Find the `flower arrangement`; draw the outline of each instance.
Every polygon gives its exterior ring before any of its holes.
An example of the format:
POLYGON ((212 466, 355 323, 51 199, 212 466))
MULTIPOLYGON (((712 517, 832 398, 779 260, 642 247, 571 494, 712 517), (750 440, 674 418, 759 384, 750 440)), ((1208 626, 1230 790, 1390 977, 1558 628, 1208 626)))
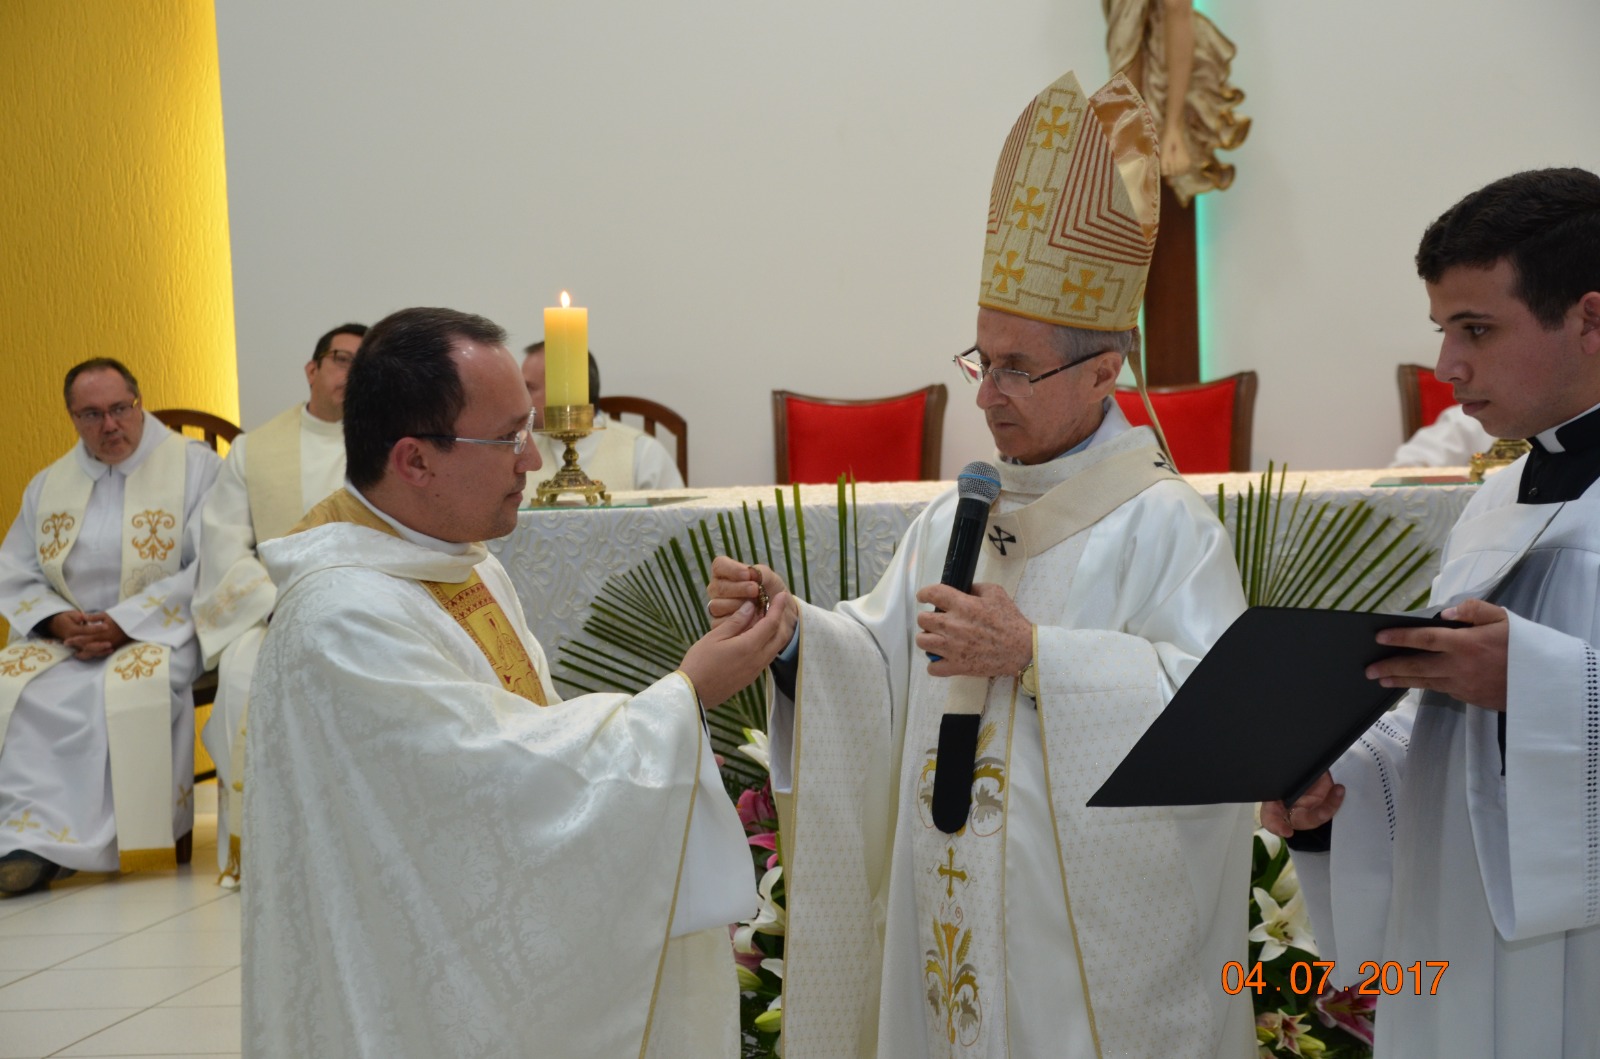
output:
POLYGON ((1357 995, 1352 987, 1315 993, 1318 954, 1290 852, 1281 838, 1261 828, 1254 835, 1253 850, 1249 943, 1250 973, 1241 971, 1233 983, 1224 978, 1224 988, 1250 988, 1254 995, 1259 1059, 1303 1057, 1310 1059, 1371 1059, 1376 996, 1357 995))
MULTIPOLYGON (((737 800, 737 808, 751 847, 758 884, 759 907, 756 916, 733 927, 732 939, 741 992, 742 1055, 747 1059, 761 1059, 781 1055, 783 950, 786 921, 783 886, 783 868, 779 862, 777 813, 769 779, 761 787, 743 790, 737 800)), ((744 730, 748 741, 738 751, 771 772, 766 734, 753 729, 744 730)))

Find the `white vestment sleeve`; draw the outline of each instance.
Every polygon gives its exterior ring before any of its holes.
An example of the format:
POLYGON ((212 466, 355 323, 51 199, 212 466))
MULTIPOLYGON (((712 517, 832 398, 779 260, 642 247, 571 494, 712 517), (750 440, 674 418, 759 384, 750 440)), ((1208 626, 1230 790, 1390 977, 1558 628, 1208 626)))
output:
POLYGON ((248 436, 243 434, 235 440, 201 511, 202 532, 194 600, 196 614, 204 617, 224 585, 253 587, 230 608, 226 621, 201 620, 196 624, 205 664, 214 666, 226 646, 249 628, 266 620, 277 595, 256 553, 256 540, 245 473, 248 436))
MULTIPOLYGON (((1480 834, 1478 850, 1491 910, 1499 933, 1509 941, 1600 925, 1600 738, 1600 674, 1595 647, 1584 641, 1511 614, 1506 711, 1504 841, 1480 834)), ((1479 789, 1468 791, 1476 809, 1484 794, 1479 789)))
POLYGON ((1343 986, 1353 981, 1360 961, 1377 959, 1382 955, 1393 877, 1393 841, 1411 730, 1418 707, 1418 695, 1413 691, 1393 710, 1381 717, 1330 769, 1334 780, 1346 786, 1346 799, 1333 821, 1331 853, 1292 852, 1321 958, 1339 962, 1332 979, 1343 986))
POLYGON ((634 443, 634 488, 639 490, 656 489, 680 489, 685 485, 674 459, 661 442, 647 433, 641 433, 634 443))

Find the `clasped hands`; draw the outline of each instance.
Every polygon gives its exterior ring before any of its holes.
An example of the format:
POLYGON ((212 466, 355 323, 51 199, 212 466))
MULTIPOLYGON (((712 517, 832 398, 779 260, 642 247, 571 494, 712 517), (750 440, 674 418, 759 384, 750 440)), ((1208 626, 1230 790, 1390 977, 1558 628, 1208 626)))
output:
MULTIPOLYGON (((939 610, 919 613, 916 646, 941 658, 929 665, 928 672, 935 676, 971 675, 985 677, 1017 675, 1033 658, 1033 632, 1031 623, 1022 615, 1006 591, 997 585, 980 583, 968 595, 946 585, 928 585, 918 592, 916 599, 939 610)), ((782 635, 777 651, 787 645, 799 620, 799 607, 779 574, 764 565, 748 565, 720 555, 713 561, 708 608, 714 627, 732 617, 746 603, 753 603, 763 590, 771 600, 771 611, 781 611, 782 635)))
MULTIPOLYGON (((1385 629, 1376 634, 1379 644, 1416 649, 1419 653, 1385 659, 1368 666, 1365 675, 1385 687, 1436 690, 1465 703, 1496 712, 1505 712, 1509 624, 1506 609, 1471 598, 1441 612, 1442 618, 1469 623, 1465 628, 1452 629, 1433 626, 1385 629)), ((1261 804, 1261 825, 1285 839, 1298 830, 1310 830, 1332 819, 1342 803, 1346 789, 1325 772, 1290 808, 1278 800, 1261 804)))
POLYGON ((106 657, 131 640, 113 618, 104 612, 83 612, 74 610, 56 614, 49 619, 46 626, 49 635, 74 651, 74 657, 81 660, 91 660, 106 657))

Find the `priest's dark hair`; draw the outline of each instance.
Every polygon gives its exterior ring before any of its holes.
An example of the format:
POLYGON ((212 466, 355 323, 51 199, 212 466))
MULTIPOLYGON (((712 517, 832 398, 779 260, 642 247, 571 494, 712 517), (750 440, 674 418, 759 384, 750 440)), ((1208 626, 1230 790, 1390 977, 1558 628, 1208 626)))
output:
POLYGON ((88 372, 103 370, 114 370, 120 374, 137 399, 140 395, 140 389, 137 381, 128 368, 117 359, 106 357, 97 357, 82 362, 69 369, 64 380, 64 400, 69 411, 71 411, 71 393, 74 382, 81 375, 88 372))
POLYGON ((1464 197, 1430 225, 1423 236, 1416 257, 1418 273, 1427 283, 1438 283, 1446 271, 1458 267, 1490 269, 1503 259, 1509 260, 1517 278, 1514 292, 1547 330, 1559 326, 1567 311, 1587 292, 1600 290, 1600 176, 1580 168, 1554 168, 1520 172, 1496 181, 1464 197))
POLYGON ((507 336, 503 328, 484 317, 445 308, 400 309, 368 330, 349 372, 344 403, 344 435, 348 478, 360 490, 380 482, 390 450, 401 438, 434 434, 437 447, 448 450, 466 399, 457 368, 449 353, 460 339, 488 345, 504 345, 507 336))
MULTIPOLYGON (((601 390, 600 370, 592 349, 587 354, 589 391, 589 400, 592 405, 599 401, 601 390)), ((541 354, 545 353, 545 343, 542 339, 526 346, 524 350, 524 355, 541 354)))
POLYGON ((331 350, 331 343, 334 338, 340 335, 350 335, 363 339, 370 329, 366 325, 357 323, 345 323, 326 332, 317 340, 311 360, 315 363, 319 363, 331 350))

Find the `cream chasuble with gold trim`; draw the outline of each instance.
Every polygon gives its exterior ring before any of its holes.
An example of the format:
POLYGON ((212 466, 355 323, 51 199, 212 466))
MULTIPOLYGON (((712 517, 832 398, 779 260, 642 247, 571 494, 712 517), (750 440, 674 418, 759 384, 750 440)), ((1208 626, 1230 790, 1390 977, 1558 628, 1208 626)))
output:
POLYGON ((977 580, 1008 583, 1024 615, 1037 624, 1038 705, 1007 679, 965 681, 928 677, 926 656, 914 646, 916 590, 939 579, 955 504, 953 492, 935 502, 913 526, 873 594, 832 611, 803 610, 796 703, 778 697, 772 725, 774 785, 793 784, 784 1015, 786 1053, 793 1056, 1250 1056, 1255 1048, 1249 999, 1229 998, 1219 988, 1222 962, 1244 958, 1251 816, 1247 806, 1170 810, 1088 810, 1083 803, 1157 714, 1202 653, 1244 607, 1228 536, 1203 501, 1165 466, 1151 436, 1112 411, 1088 450, 1038 466, 1001 465, 1002 489, 977 580), (930 808, 940 715, 970 690, 976 688, 982 717, 969 823, 953 836, 934 828, 930 808))
POLYGON ((756 893, 743 829, 718 777, 693 691, 683 674, 669 674, 637 695, 595 694, 560 702, 506 572, 481 544, 453 546, 395 524, 347 489, 315 507, 296 533, 261 545, 261 555, 281 594, 261 651, 248 726, 244 914, 244 1040, 248 1056, 438 1057, 460 1055, 737 1056, 738 991, 726 924, 753 913, 756 893), (330 988, 329 960, 339 964, 338 988, 330 988))

